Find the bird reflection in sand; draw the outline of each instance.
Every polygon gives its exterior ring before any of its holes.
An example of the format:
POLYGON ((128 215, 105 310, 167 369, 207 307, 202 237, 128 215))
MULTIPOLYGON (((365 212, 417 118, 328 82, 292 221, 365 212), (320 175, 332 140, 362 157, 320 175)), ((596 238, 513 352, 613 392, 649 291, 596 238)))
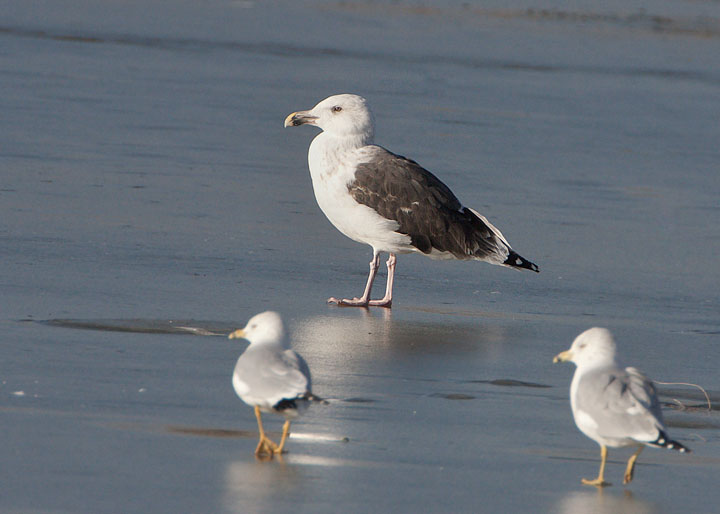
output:
POLYGON ((242 513, 289 512, 296 509, 298 504, 303 504, 305 497, 313 496, 313 488, 307 488, 307 478, 317 472, 311 469, 317 467, 336 469, 344 467, 375 467, 378 463, 332 458, 313 455, 293 453, 284 457, 279 455, 274 465, 268 466, 259 461, 241 460, 230 462, 226 466, 224 476, 224 493, 223 497, 224 511, 242 513), (288 502, 283 508, 278 507, 278 502, 288 502))
POLYGON ((336 358, 343 360, 374 360, 380 357, 385 360, 410 354, 452 354, 475 353, 491 354, 497 351, 502 351, 501 346, 512 337, 504 326, 496 324, 480 325, 469 317, 458 317, 458 323, 420 321, 413 319, 393 320, 393 310, 382 309, 377 311, 359 310, 348 311, 347 316, 328 315, 312 316, 300 321, 296 327, 294 337, 299 347, 308 355, 314 350, 322 349, 323 359, 336 358))
POLYGON ((634 497, 631 491, 625 490, 622 495, 611 494, 601 487, 595 491, 574 491, 563 497, 553 511, 559 514, 615 514, 619 513, 628 514, 649 514, 659 511, 658 506, 654 504, 634 497))
POLYGON ((234 461, 227 464, 224 475, 224 488, 223 501, 224 511, 241 513, 278 511, 277 502, 280 497, 292 497, 294 492, 301 489, 304 479, 304 471, 302 467, 286 465, 281 455, 276 460, 276 465, 266 465, 253 459, 249 460, 234 461))

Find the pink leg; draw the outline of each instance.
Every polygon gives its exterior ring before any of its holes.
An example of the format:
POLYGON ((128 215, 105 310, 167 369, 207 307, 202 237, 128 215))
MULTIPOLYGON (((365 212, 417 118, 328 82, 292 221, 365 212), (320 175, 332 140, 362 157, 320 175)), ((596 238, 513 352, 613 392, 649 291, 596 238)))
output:
POLYGON ((386 263, 388 271, 386 289, 385 295, 382 299, 369 301, 369 305, 390 308, 392 303, 392 292, 394 280, 394 274, 396 262, 396 255, 391 252, 386 263))
POLYGON ((352 306, 367 307, 369 303, 369 299, 373 283, 379 266, 380 256, 378 252, 374 252, 372 261, 370 263, 370 270, 364 293, 361 298, 345 299, 340 299, 332 297, 327 300, 327 303, 335 303, 340 306, 352 306))

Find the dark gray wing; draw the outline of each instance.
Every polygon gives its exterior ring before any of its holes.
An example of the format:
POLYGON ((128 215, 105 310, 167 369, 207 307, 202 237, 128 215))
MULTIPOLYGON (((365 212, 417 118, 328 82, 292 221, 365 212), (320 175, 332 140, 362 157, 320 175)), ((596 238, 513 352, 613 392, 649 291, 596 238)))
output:
POLYGON ((348 185, 349 192, 357 202, 372 208, 385 218, 397 221, 399 225, 397 232, 410 236, 412 245, 422 252, 428 254, 434 250, 448 252, 460 259, 477 258, 503 262, 509 255, 509 245, 489 226, 470 209, 464 207, 448 187, 431 173, 412 160, 392 153, 380 147, 376 147, 371 160, 358 166, 355 173, 355 180, 348 185))

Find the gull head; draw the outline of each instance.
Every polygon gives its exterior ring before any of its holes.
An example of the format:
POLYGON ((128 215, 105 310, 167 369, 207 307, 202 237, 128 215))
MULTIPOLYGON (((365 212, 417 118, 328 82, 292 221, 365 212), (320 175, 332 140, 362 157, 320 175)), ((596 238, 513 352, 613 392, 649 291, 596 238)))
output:
POLYGON ((616 346, 612 335, 610 331, 604 328, 595 327, 585 331, 576 337, 569 349, 560 353, 554 357, 553 362, 574 362, 578 368, 583 367, 593 367, 611 364, 615 362, 616 346))
POLYGON ((229 335, 229 339, 243 338, 249 341, 251 345, 255 344, 272 343, 286 343, 286 331, 281 317, 277 312, 271 311, 266 311, 252 317, 244 328, 236 330, 229 335))
POLYGON ((328 97, 320 102, 310 110, 294 112, 287 116, 284 123, 284 127, 297 126, 306 124, 317 126, 330 135, 342 137, 359 137, 368 142, 372 140, 374 129, 374 123, 373 116, 364 97, 352 94, 341 94, 328 97))

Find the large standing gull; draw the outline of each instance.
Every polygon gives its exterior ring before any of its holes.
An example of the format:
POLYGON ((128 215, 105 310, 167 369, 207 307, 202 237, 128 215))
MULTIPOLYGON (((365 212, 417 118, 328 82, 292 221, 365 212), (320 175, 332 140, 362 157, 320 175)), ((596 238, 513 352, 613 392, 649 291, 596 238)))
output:
POLYGON ((349 93, 326 98, 310 110, 292 113, 284 120, 285 127, 307 124, 319 127, 323 132, 314 138, 309 148, 308 161, 315 195, 320 208, 335 227, 351 239, 372 246, 373 252, 369 276, 362 297, 350 299, 329 298, 327 302, 351 306, 391 306, 396 254, 418 252, 435 259, 481 260, 494 264, 539 271, 537 266, 514 252, 500 231, 474 210, 463 206, 449 188, 431 173, 413 161, 373 144, 373 118, 364 98, 349 93), (382 252, 389 252, 386 294, 381 300, 370 300, 371 289, 378 269, 382 252))
POLYGON ((583 484, 603 487, 610 484, 604 481, 604 472, 607 456, 607 447, 616 447, 638 446, 637 450, 628 461, 623 481, 625 485, 632 480, 636 460, 645 446, 661 447, 686 452, 691 451, 668 437, 656 391, 651 380, 634 368, 620 368, 615 359, 616 348, 611 332, 602 328, 592 328, 580 334, 574 341, 570 349, 555 356, 554 362, 574 362, 577 366, 570 388, 571 407, 576 425, 584 434, 598 443, 601 448, 601 462, 598 477, 592 480, 582 479, 583 484))
POLYGON ((306 408, 309 401, 324 401, 311 393, 311 377, 309 369, 302 357, 288 347, 288 339, 282 319, 277 312, 267 311, 252 317, 244 328, 235 331, 229 335, 229 339, 244 338, 251 343, 238 360, 233 372, 232 383, 238 396, 246 403, 254 408, 258 424, 260 439, 255 452, 258 456, 264 454, 271 456, 282 452, 289 433, 291 420, 295 418, 306 408), (281 441, 279 445, 270 440, 265 433, 261 418, 261 411, 278 413, 285 417, 281 441))

